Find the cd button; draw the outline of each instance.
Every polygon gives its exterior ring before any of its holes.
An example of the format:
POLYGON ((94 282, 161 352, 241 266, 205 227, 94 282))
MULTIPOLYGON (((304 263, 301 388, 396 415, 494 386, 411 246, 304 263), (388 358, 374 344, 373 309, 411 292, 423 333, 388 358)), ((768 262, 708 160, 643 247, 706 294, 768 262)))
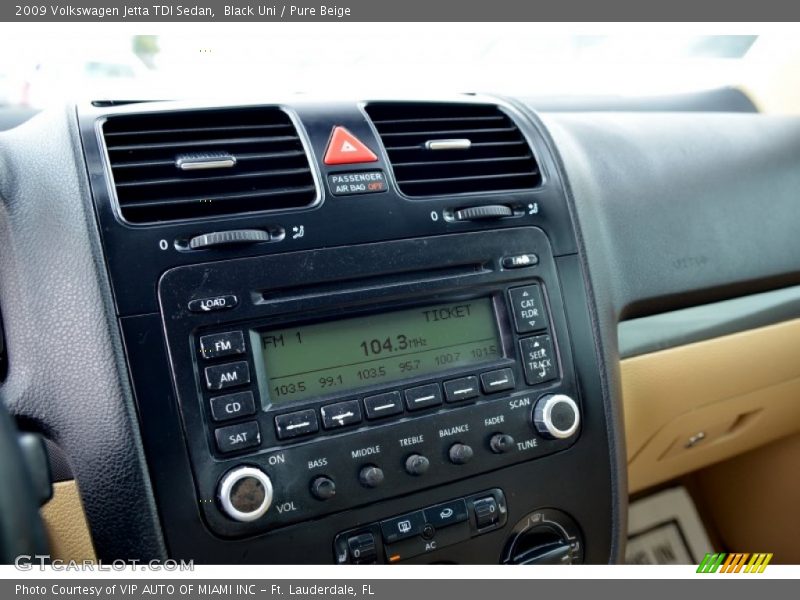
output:
POLYGON ((209 390, 219 390, 242 385, 250 383, 250 375, 248 363, 244 361, 211 366, 205 368, 206 385, 209 390))
POLYGON ((399 392, 395 391, 364 398, 364 404, 367 419, 378 419, 402 413, 403 409, 402 399, 399 392))
POLYGON ((316 413, 313 409, 306 410, 280 415, 275 417, 275 422, 276 432, 279 439, 289 439, 317 432, 319 428, 316 413))
POLYGON ((200 337, 200 347, 203 358, 208 359, 218 358, 227 356, 244 354, 246 350, 245 341, 242 331, 234 331, 229 332, 207 335, 200 337))
POLYGON ((254 414, 256 409, 252 391, 248 391, 211 398, 210 403, 211 413, 213 421, 224 421, 254 414))
POLYGON ((358 400, 353 400, 324 406, 321 409, 322 422, 325 429, 334 429, 343 427, 349 425, 360 423, 362 419, 361 410, 358 400))
POLYGON ((514 389, 515 383, 514 374, 510 368, 503 369, 492 371, 481 374, 481 381, 484 392, 488 394, 514 389))
POLYGON ((405 400, 408 410, 418 410, 442 404, 442 396, 439 384, 434 383, 416 387, 405 390, 405 400))
POLYGON ((444 390, 445 398, 448 403, 458 402, 477 397, 479 393, 478 379, 475 375, 461 378, 444 382, 444 390))

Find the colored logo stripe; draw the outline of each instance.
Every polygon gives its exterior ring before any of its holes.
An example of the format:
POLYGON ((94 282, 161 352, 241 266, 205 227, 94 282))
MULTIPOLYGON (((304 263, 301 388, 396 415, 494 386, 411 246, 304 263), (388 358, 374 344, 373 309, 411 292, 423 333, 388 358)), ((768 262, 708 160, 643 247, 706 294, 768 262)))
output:
POLYGON ((697 573, 734 573, 763 573, 766 567, 773 557, 773 553, 734 553, 730 554, 724 553, 707 553, 697 568, 697 573))

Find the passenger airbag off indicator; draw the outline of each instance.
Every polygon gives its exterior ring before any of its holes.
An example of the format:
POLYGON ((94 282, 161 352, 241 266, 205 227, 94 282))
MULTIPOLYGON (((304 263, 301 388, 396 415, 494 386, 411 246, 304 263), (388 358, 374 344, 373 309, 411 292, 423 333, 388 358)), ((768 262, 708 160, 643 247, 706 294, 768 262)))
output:
POLYGON ((345 128, 341 126, 335 126, 332 131, 324 159, 325 165, 338 165, 377 162, 378 156, 362 142, 345 128))
POLYGON ((379 170, 370 170, 372 171, 352 172, 344 172, 330 173, 327 177, 330 190, 333 195, 340 196, 345 195, 366 194, 379 192, 383 192, 387 190, 387 183, 383 171, 379 170))

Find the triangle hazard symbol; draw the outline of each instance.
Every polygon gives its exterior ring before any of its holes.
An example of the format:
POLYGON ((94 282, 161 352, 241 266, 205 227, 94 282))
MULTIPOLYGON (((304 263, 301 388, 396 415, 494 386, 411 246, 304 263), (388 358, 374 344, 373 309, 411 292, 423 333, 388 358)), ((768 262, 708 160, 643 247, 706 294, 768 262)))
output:
POLYGON ((325 165, 335 165, 374 162, 378 160, 376 154, 345 128, 341 126, 335 126, 332 131, 331 137, 325 154, 324 161, 325 165))

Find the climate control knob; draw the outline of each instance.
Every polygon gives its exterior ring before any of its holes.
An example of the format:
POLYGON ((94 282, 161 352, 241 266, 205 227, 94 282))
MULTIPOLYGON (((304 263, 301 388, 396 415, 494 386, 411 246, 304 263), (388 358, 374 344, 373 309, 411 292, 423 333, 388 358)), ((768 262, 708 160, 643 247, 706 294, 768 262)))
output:
POLYGON ((273 501, 273 488, 270 478, 258 468, 241 466, 229 471, 220 481, 218 489, 218 500, 225 514, 236 521, 245 522, 255 521, 266 513, 273 501))
POLYGON ((549 394, 540 398, 534 406, 532 418, 534 428, 543 436, 550 439, 566 439, 575 434, 580 424, 580 414, 578 406, 574 400, 565 394, 549 394))

